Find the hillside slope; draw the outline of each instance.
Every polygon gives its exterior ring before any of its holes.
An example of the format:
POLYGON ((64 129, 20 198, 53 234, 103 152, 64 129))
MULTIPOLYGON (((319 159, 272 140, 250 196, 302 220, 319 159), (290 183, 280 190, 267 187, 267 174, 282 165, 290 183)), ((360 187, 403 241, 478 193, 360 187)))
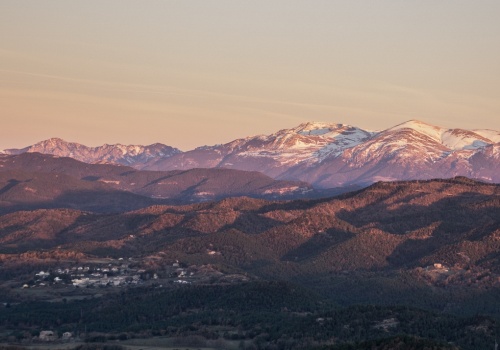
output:
MULTIPOLYGON (((463 177, 449 180, 418 181, 375 184, 369 188, 337 197, 319 200, 278 202, 247 198, 232 198, 186 206, 155 206, 121 214, 103 215, 64 210, 52 210, 12 213, 0 217, 0 245, 7 252, 24 252, 38 247, 74 250, 88 254, 124 256, 149 255, 161 252, 164 258, 201 263, 226 264, 261 276, 335 273, 343 271, 363 271, 426 267, 436 263, 457 268, 457 279, 467 269, 475 266, 489 272, 491 284, 500 272, 500 262, 498 254, 500 250, 500 186, 476 182, 463 177)), ((453 279, 451 274, 444 276, 453 279)))

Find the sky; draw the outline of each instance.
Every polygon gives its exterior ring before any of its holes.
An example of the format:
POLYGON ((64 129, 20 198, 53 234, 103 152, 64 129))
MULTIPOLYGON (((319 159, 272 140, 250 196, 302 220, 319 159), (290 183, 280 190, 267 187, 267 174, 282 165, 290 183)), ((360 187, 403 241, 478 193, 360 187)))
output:
POLYGON ((240 137, 270 133, 311 121, 349 124, 371 130, 380 130, 413 119, 445 127, 500 130, 500 0, 426 0, 413 1, 391 0, 251 0, 167 0, 47 1, 1 0, 0 5, 0 149, 26 146, 51 137, 57 137, 91 146, 107 143, 148 144, 159 142, 185 150, 200 146, 224 143, 240 137))

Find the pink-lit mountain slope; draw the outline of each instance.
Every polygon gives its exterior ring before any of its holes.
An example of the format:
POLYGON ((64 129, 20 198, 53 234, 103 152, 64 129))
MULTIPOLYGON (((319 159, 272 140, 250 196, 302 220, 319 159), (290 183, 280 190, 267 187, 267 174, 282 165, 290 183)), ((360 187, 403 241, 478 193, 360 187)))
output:
POLYGON ((400 180, 442 178, 465 176, 491 182, 500 182, 500 133, 492 130, 479 130, 447 129, 416 121, 409 121, 383 131, 371 132, 355 127, 341 124, 307 123, 292 129, 285 129, 271 135, 250 137, 236 140, 227 144, 209 147, 202 147, 167 158, 153 159, 145 165, 144 169, 166 170, 187 169, 194 167, 220 167, 247 170, 257 170, 276 178, 306 181, 320 188, 338 187, 353 184, 367 184, 381 180, 400 180))
POLYGON ((28 152, 32 153, 36 152, 46 154, 50 154, 62 157, 70 157, 86 163, 106 163, 131 166, 137 167, 152 159, 156 159, 164 157, 169 157, 182 151, 169 146, 158 143, 146 146, 136 145, 124 145, 118 144, 110 145, 106 144, 98 147, 90 147, 72 142, 67 142, 59 138, 52 138, 21 149, 8 149, 3 152, 7 154, 14 155, 28 152))
POLYGON ((457 129, 444 129, 416 121, 410 121, 392 128, 376 133, 372 137, 353 147, 348 148, 337 154, 332 154, 321 160, 307 164, 299 164, 293 168, 281 174, 280 178, 297 178, 312 183, 318 187, 333 187, 353 183, 366 184, 378 181, 441 178, 447 178, 457 176, 464 176, 490 182, 500 182, 500 133, 488 130, 478 130, 472 131, 457 129))
MULTIPOLYGON (((107 162, 130 165, 138 169, 162 171, 201 168, 225 168, 250 171, 258 171, 277 179, 306 181, 318 188, 327 188, 351 185, 365 185, 381 180, 401 180, 443 178, 465 176, 489 182, 500 182, 500 132, 482 129, 476 130, 448 129, 412 120, 385 130, 374 132, 343 124, 306 123, 294 128, 281 130, 273 134, 248 137, 220 145, 200 147, 185 153, 168 147, 169 152, 160 150, 141 153, 136 151, 137 159, 120 150, 125 147, 120 145, 91 148, 58 140, 57 147, 42 146, 51 140, 21 150, 5 150, 9 154, 32 151, 68 156, 90 163, 107 162), (99 156, 80 156, 82 152, 68 151, 73 148, 99 150, 99 156), (55 153, 62 148, 65 153, 55 153)), ((129 146, 138 148, 143 146, 129 146)))
POLYGON ((220 167, 244 170, 258 170, 269 176, 276 177, 282 174, 289 169, 301 164, 307 165, 319 162, 332 155, 340 154, 345 150, 361 143, 371 137, 372 133, 359 128, 341 124, 311 123, 304 123, 295 128, 281 130, 273 134, 256 136, 240 139, 221 145, 200 147, 194 150, 175 155, 167 159, 152 160, 145 165, 144 169, 156 170, 163 169, 173 170, 178 169, 187 169, 195 167, 220 167))

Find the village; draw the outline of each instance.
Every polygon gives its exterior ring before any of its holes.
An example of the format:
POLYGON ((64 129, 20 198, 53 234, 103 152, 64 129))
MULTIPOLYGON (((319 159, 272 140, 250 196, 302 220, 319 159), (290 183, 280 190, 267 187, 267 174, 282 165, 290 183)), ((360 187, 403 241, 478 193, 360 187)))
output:
POLYGON ((457 265, 453 266, 447 266, 441 263, 432 263, 434 264, 424 267, 417 267, 414 271, 418 276, 429 284, 442 287, 450 285, 465 285, 469 286, 473 285, 480 286, 497 287, 500 283, 500 276, 499 276, 489 269, 471 265, 467 266, 461 266, 457 265))
MULTIPOLYGON (((27 301, 63 302, 80 301, 96 298, 113 298, 120 289, 138 288, 142 287, 151 288, 174 288, 194 284, 228 284, 249 281, 249 277, 243 274, 224 273, 216 266, 211 264, 197 265, 189 264, 176 260, 161 260, 157 257, 111 258, 96 258, 83 261, 68 260, 46 266, 42 269, 21 275, 16 278, 3 282, 2 287, 13 292, 14 300, 8 302, 0 300, 0 308, 8 308, 27 301)), ((35 335, 28 332, 18 333, 27 344, 68 343, 78 343, 84 341, 80 332, 69 331, 59 332, 50 328, 46 329, 41 328, 35 335)), ((11 336, 9 341, 18 341, 11 336)))
POLYGON ((75 288, 113 288, 130 287, 153 284, 160 287, 172 284, 209 283, 220 282, 239 282, 249 280, 245 275, 224 274, 210 264, 197 266, 193 265, 188 266, 178 261, 173 262, 156 269, 142 267, 142 261, 131 258, 127 259, 119 258, 95 262, 90 262, 74 266, 61 266, 36 272, 31 279, 22 283, 21 289, 37 289, 70 287, 75 288))

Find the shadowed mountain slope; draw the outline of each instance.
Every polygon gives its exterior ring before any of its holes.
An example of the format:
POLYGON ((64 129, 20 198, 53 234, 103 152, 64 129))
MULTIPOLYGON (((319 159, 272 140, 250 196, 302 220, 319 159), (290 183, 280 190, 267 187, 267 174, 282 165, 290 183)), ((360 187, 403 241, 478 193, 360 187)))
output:
POLYGON ((12 212, 20 210, 31 210, 45 208, 73 208, 81 210, 97 212, 120 212, 133 210, 157 204, 163 203, 148 197, 113 188, 105 183, 80 180, 68 175, 53 173, 10 171, 0 171, 0 213, 12 212))

